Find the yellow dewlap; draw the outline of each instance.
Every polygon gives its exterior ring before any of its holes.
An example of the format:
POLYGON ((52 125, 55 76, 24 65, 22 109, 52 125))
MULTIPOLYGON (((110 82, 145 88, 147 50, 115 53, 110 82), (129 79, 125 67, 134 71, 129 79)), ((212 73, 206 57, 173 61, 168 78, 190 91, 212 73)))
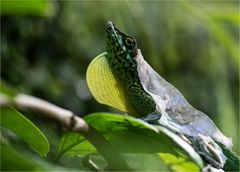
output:
POLYGON ((113 74, 107 61, 106 56, 107 52, 101 54, 95 58, 93 60, 88 67, 86 77, 88 86, 91 92, 94 97, 99 103, 107 105, 134 116, 138 116, 136 111, 131 105, 131 104, 125 96, 124 92, 124 88, 121 83, 117 81, 117 80, 113 74))

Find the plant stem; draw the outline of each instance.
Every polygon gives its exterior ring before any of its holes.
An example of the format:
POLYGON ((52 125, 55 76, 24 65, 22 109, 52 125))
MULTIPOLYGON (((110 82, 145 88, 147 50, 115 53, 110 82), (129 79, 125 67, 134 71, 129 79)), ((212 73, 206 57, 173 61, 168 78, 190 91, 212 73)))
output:
POLYGON ((51 103, 36 97, 24 94, 17 94, 14 98, 9 98, 3 94, 0 94, 0 107, 14 107, 20 110, 34 112, 38 114, 44 115, 45 118, 50 118, 55 120, 67 129, 78 133, 84 136, 91 144, 95 146, 99 153, 104 157, 108 164, 108 168, 111 170, 132 170, 127 164, 118 151, 99 133, 95 129, 89 125, 81 118, 69 110, 64 109, 55 105, 51 103))

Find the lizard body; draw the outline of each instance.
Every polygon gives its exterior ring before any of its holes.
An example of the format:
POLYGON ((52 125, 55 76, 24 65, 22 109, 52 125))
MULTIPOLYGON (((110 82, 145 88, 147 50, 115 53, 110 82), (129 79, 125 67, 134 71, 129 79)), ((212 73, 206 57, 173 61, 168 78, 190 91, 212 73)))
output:
POLYGON ((112 22, 108 22, 106 32, 107 30, 107 59, 111 69, 119 82, 123 82, 125 89, 124 93, 137 111, 145 117, 143 119, 147 122, 156 122, 176 132, 192 137, 196 137, 200 134, 211 137, 212 139, 221 143, 230 148, 232 145, 231 140, 222 134, 213 122, 207 115, 191 106, 179 91, 172 85, 166 81, 154 70, 151 67, 144 59, 139 49, 137 49, 137 43, 134 38, 120 31, 112 22))
POLYGON ((222 168, 230 170, 236 170, 239 165, 239 157, 228 150, 232 147, 231 139, 223 135, 213 122, 207 115, 191 106, 179 91, 172 85, 163 79, 144 59, 139 49, 137 49, 137 43, 135 39, 119 30, 112 22, 108 22, 106 31, 107 33, 107 52, 103 53, 95 58, 88 67, 87 76, 88 84, 92 93, 98 102, 118 109, 121 111, 126 112, 134 116, 141 116, 143 120, 149 123, 162 126, 168 130, 170 130, 181 137, 182 136, 187 139, 188 143, 192 145, 203 158, 210 164, 218 168, 222 168), (226 161, 225 155, 228 157, 226 161))
POLYGON ((137 49, 137 44, 134 38, 120 31, 112 22, 108 22, 107 27, 107 58, 109 65, 117 80, 123 83, 125 91, 124 92, 132 105, 143 117, 142 119, 150 123, 164 126, 167 128, 180 135, 185 135, 193 140, 192 144, 199 152, 209 163, 218 168, 223 168, 226 158, 219 146, 212 147, 212 145, 218 145, 213 141, 217 141, 229 148, 232 146, 231 139, 228 138, 221 133, 210 118, 202 112, 197 110, 189 104, 180 92, 172 85, 166 81, 155 71, 151 67, 144 59, 139 49, 137 49), (200 140, 202 141, 199 147, 194 144, 200 140))

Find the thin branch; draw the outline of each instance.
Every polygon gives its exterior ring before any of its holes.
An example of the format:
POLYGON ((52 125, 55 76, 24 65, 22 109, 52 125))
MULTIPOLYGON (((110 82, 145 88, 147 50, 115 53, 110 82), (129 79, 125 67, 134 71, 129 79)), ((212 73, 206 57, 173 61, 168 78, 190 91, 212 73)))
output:
POLYGON ((42 117, 54 119, 69 130, 80 133, 93 145, 94 145, 99 152, 105 159, 108 163, 110 169, 113 170, 131 170, 131 169, 124 160, 119 153, 105 138, 86 122, 83 119, 76 115, 71 111, 64 109, 46 101, 39 98, 24 94, 17 94, 14 98, 9 98, 3 94, 0 93, 0 107, 9 107, 11 106, 24 111, 30 111, 38 114, 45 115, 42 117))
POLYGON ((3 106, 12 106, 18 109, 25 111, 29 111, 34 112, 41 115, 45 115, 43 116, 49 118, 56 120, 58 122, 63 126, 70 130, 75 131, 87 132, 89 127, 87 123, 81 118, 76 115, 71 111, 64 109, 46 101, 39 98, 24 94, 18 94, 14 97, 11 99, 2 94, 1 93, 0 100, 0 105, 3 106))

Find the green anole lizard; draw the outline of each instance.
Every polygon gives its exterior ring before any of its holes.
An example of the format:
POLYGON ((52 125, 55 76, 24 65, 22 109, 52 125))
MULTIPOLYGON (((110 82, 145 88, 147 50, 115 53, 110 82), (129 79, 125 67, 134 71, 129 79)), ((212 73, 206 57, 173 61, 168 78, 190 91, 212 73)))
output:
MULTIPOLYGON (((131 103, 135 110, 145 117, 143 118, 146 122, 158 124, 162 125, 188 136, 195 138, 199 141, 204 139, 204 137, 209 137, 215 141, 219 142, 229 149, 232 145, 231 140, 222 134, 208 116, 192 107, 185 99, 182 95, 176 88, 166 81, 152 69, 144 59, 139 49, 137 49, 137 43, 135 39, 119 30, 112 22, 107 22, 107 56, 108 62, 113 72, 124 86, 126 97, 129 98, 131 103)), ((221 161, 226 161, 224 154, 223 156, 221 161)), ((220 169, 221 165, 214 165, 220 169)), ((215 151, 215 157, 218 156, 215 151)), ((213 152, 214 157, 214 150, 209 150, 213 152)), ((212 145, 208 148, 212 149, 212 145)), ((221 159, 221 157, 217 158, 221 159)))

